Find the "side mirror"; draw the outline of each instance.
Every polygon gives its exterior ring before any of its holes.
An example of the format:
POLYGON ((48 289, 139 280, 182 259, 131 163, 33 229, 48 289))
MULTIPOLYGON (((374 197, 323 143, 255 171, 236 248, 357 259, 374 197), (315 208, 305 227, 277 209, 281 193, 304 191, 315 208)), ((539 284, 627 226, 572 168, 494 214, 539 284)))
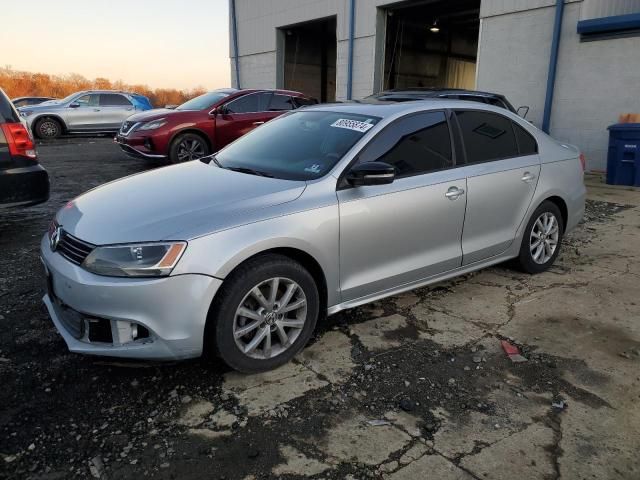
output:
POLYGON ((517 114, 525 120, 529 112, 530 108, 529 106, 520 106, 517 110, 517 114))
POLYGON ((347 182, 354 187, 361 186, 391 184, 395 178, 395 168, 387 163, 381 162, 366 162, 354 166, 348 173, 346 177, 347 182))
POLYGON ((76 108, 80 107, 80 104, 78 102, 74 102, 69 105, 69 108, 76 108))

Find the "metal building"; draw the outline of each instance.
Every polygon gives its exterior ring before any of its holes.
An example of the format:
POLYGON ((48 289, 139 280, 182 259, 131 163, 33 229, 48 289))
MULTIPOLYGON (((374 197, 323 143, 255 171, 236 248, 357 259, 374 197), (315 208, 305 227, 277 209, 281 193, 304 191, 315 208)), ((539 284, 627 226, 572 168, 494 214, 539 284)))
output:
POLYGON ((620 113, 640 112, 640 0, 230 0, 230 20, 232 85, 247 88, 287 88, 302 91, 323 101, 358 99, 384 89, 414 87, 476 88, 505 94, 515 106, 526 105, 531 107, 528 119, 561 140, 578 145, 586 153, 588 170, 605 170, 609 124, 616 123, 620 113))

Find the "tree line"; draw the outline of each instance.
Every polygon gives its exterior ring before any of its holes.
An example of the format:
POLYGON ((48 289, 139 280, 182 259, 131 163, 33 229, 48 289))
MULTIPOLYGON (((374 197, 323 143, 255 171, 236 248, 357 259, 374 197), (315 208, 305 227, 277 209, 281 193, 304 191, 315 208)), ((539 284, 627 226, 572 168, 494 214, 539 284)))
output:
POLYGON ((126 91, 143 95, 149 98, 154 107, 162 107, 166 105, 178 105, 193 97, 203 94, 207 91, 202 86, 189 90, 167 89, 159 88, 153 89, 146 85, 138 84, 127 84, 119 80, 115 81, 100 77, 90 80, 81 75, 73 73, 66 75, 52 75, 41 73, 33 73, 13 70, 9 67, 0 68, 0 86, 10 98, 26 96, 42 96, 58 98, 63 98, 77 91, 96 89, 109 89, 126 91))

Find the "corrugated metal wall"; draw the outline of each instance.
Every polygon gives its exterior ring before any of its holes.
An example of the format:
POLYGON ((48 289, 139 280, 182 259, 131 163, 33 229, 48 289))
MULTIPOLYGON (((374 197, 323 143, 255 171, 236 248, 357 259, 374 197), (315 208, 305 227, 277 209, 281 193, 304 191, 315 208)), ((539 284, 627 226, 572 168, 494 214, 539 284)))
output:
POLYGON ((581 20, 600 18, 621 15, 636 13, 640 13, 640 0, 585 0, 582 7, 581 14, 581 20))

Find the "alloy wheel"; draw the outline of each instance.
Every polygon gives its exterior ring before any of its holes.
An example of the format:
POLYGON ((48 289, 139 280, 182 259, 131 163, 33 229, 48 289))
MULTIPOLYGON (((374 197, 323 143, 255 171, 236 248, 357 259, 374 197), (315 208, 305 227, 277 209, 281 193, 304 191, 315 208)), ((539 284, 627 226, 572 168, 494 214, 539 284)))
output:
POLYGON ((39 129, 40 136, 49 138, 57 136, 58 132, 58 125, 54 122, 50 120, 45 120, 40 124, 39 129))
POLYGON ((205 148, 204 144, 200 141, 196 139, 190 138, 186 138, 181 141, 178 145, 177 152, 177 157, 180 162, 184 162, 197 159, 203 157, 205 154, 205 148))
POLYGON ((554 214, 550 212, 545 212, 538 217, 531 230, 530 241, 530 251, 532 259, 538 264, 546 264, 553 256, 558 246, 560 231, 558 220, 554 214))
POLYGON ((279 355, 292 346, 300 335, 304 327, 307 317, 307 301, 304 291, 297 283, 290 279, 281 277, 276 277, 264 281, 255 286, 246 294, 236 311, 233 326, 233 337, 238 348, 247 356, 257 359, 268 359, 279 355))

